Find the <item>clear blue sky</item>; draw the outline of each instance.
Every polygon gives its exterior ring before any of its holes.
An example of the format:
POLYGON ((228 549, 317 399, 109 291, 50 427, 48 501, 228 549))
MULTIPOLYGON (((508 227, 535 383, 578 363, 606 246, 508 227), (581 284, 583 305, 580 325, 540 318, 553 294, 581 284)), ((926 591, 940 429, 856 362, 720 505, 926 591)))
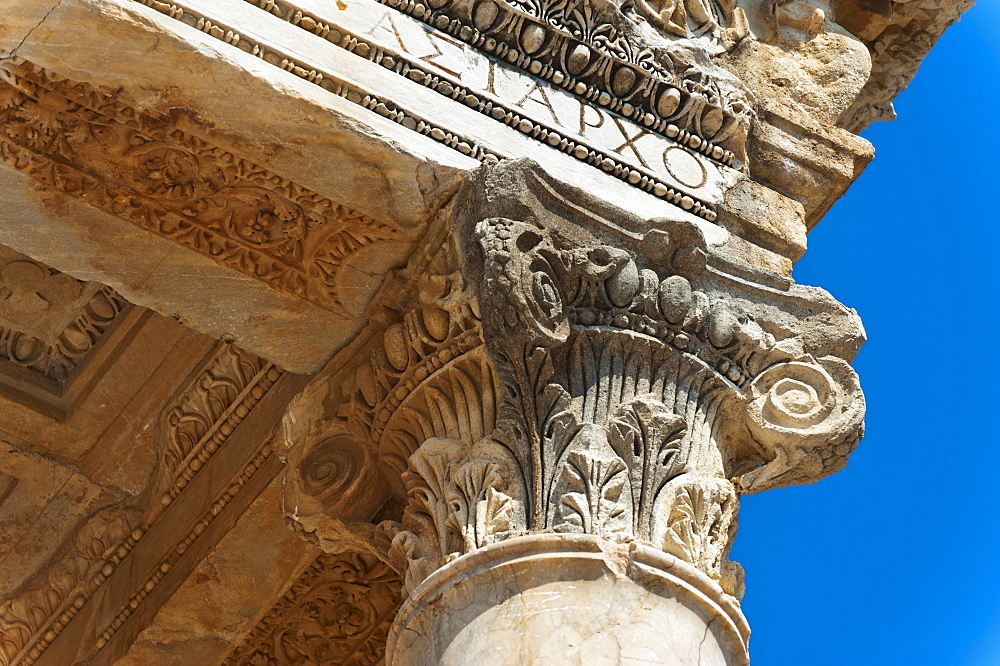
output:
POLYGON ((1000 231, 997 226, 1000 190, 1000 1, 982 0, 939 40, 911 85, 896 99, 897 121, 872 125, 863 135, 876 146, 876 159, 809 237, 809 251, 794 269, 797 282, 823 287, 862 315, 869 338, 855 364, 868 400, 867 434, 846 469, 815 485, 772 491, 743 499, 740 532, 732 556, 747 568, 747 592, 743 607, 753 629, 751 653, 754 666, 893 665, 1000 666, 1000 358, 1000 231))

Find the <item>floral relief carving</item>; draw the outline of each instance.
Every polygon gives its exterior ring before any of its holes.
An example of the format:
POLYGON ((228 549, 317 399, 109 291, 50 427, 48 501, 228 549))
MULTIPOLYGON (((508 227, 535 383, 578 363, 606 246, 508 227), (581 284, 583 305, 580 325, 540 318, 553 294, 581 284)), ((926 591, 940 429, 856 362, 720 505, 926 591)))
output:
POLYGON ((627 534, 630 530, 630 506, 628 488, 628 468, 618 456, 603 457, 588 451, 572 451, 562 468, 560 481, 552 487, 558 501, 554 523, 556 531, 568 531, 595 534, 627 534))
POLYGON ((658 530, 662 535, 654 533, 654 539, 665 551, 693 564, 705 571, 716 572, 721 576, 729 545, 735 535, 738 500, 732 483, 722 479, 700 478, 694 475, 684 475, 664 489, 665 501, 658 505, 659 513, 663 518, 658 530))
POLYGON ((164 120, 134 111, 116 98, 82 84, 65 80, 12 57, 0 63, 0 160, 31 175, 47 187, 69 194, 206 256, 219 263, 333 312, 347 312, 337 289, 339 270, 362 248, 398 239, 398 229, 378 222, 285 179, 260 166, 169 126, 164 120))
POLYGON ((495 463, 480 459, 466 460, 467 452, 461 441, 433 437, 424 442, 410 458, 408 471, 404 475, 409 502, 403 515, 401 526, 388 526, 395 532, 388 556, 398 571, 405 571, 405 588, 410 592, 434 570, 457 557, 507 537, 522 508, 503 492, 503 481, 495 463))
POLYGON ((400 581, 394 571, 370 556, 354 552, 348 552, 337 555, 323 554, 294 582, 286 593, 234 651, 224 663, 228 665, 265 666, 340 664, 347 666, 375 665, 383 662, 387 632, 400 601, 400 581))
POLYGON ((701 570, 732 594, 741 594, 741 568, 727 559, 736 530, 739 494, 818 479, 842 468, 861 436, 864 400, 849 362, 863 335, 854 315, 826 294, 719 256, 696 225, 687 221, 606 219, 587 194, 559 185, 524 160, 481 169, 466 181, 453 222, 464 253, 461 275, 451 274, 434 289, 424 288, 419 304, 372 338, 367 362, 356 366, 334 419, 320 428, 349 430, 357 456, 378 450, 373 466, 389 481, 398 473, 406 496, 401 518, 365 526, 377 555, 401 573, 408 594, 437 569, 463 555, 517 535, 548 532, 582 533, 652 545, 701 570), (442 340, 471 340, 462 355, 439 356, 442 340), (483 367, 482 382, 469 369, 483 367))
POLYGON ((112 325, 128 307, 128 303, 109 287, 76 279, 6 248, 0 247, 0 358, 38 373, 57 386, 62 386, 77 367, 82 363, 112 325))

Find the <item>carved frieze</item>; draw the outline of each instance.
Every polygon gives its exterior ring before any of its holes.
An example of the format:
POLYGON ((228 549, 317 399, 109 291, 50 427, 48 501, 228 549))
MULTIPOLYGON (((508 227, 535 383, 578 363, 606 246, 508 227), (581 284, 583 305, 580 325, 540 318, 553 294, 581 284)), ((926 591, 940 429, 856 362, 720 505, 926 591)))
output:
POLYGON ((400 580, 395 572, 372 556, 355 552, 346 552, 338 555, 323 554, 293 583, 287 592, 224 663, 228 666, 284 666, 314 664, 336 664, 355 666, 383 664, 387 632, 400 603, 400 580))
POLYGON ((283 373, 278 367, 233 345, 219 344, 215 353, 211 354, 201 369, 195 372, 187 389, 180 393, 174 402, 164 408, 160 430, 164 435, 160 450, 162 460, 161 473, 170 480, 168 488, 161 499, 163 505, 168 505, 198 472, 283 373))
POLYGON ((166 118, 141 113, 125 105, 120 98, 42 70, 13 56, 0 61, 0 160, 29 174, 45 187, 74 196, 145 229, 176 242, 219 263, 333 312, 346 312, 337 285, 341 268, 357 251, 398 238, 398 230, 349 209, 249 161, 175 128, 166 118))
MULTIPOLYGON (((669 53, 663 45, 642 36, 634 20, 630 22, 615 3, 596 1, 513 1, 444 2, 429 6, 405 0, 380 0, 449 34, 453 37, 512 64, 526 74, 546 80, 594 104, 642 124, 652 132, 664 135, 729 166, 745 157, 744 145, 752 116, 750 98, 730 74, 711 66, 706 58, 697 61, 691 54, 669 53)), ((719 38, 723 32, 718 21, 732 24, 732 10, 727 16, 707 8, 701 0, 677 3, 675 15, 684 13, 684 5, 699 6, 702 20, 693 30, 719 38)), ((640 2, 637 6, 647 11, 654 22, 692 37, 686 18, 678 17, 685 27, 677 26, 670 17, 667 7, 657 12, 648 2, 640 2)))
POLYGON ((45 579, 0 603, 0 665, 9 666, 33 664, 85 606, 95 591, 143 535, 141 530, 130 533, 127 517, 117 506, 100 512, 83 524, 65 552, 49 566, 45 579))
MULTIPOLYGON (((105 614, 95 628, 92 649, 102 650, 149 596, 153 596, 184 554, 200 545, 225 508, 242 494, 245 487, 260 483, 254 477, 265 467, 272 476, 276 471, 272 449, 264 442, 249 452, 229 456, 237 461, 232 476, 221 477, 213 485, 218 486, 218 493, 195 502, 195 507, 204 503, 204 512, 179 518, 189 523, 174 539, 166 539, 152 560, 131 571, 131 552, 146 538, 164 528, 163 522, 178 520, 178 513, 170 510, 184 491, 223 449, 228 440, 283 374, 279 368, 235 347, 219 343, 166 406, 158 435, 160 452, 159 487, 163 488, 162 497, 152 507, 141 504, 141 498, 111 503, 82 524, 63 554, 50 565, 45 575, 0 604, 0 666, 26 666, 43 659, 77 615, 91 616, 90 603, 95 598, 114 607, 110 616, 105 614), (105 584, 115 577, 115 594, 108 594, 105 584)), ((79 645, 63 648, 75 652, 79 645)), ((173 525, 165 531, 174 534, 173 525)))

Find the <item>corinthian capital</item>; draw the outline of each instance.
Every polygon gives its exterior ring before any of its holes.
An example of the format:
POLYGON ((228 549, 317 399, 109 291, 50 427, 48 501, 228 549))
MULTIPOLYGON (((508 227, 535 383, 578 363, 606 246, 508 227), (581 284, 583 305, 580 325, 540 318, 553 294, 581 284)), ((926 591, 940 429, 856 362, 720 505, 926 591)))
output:
POLYGON ((745 625, 736 600, 742 596, 742 569, 727 558, 736 530, 740 495, 777 487, 812 482, 843 467, 863 432, 864 399, 850 362, 865 337, 857 316, 820 289, 796 285, 782 274, 746 261, 748 243, 690 215, 642 220, 551 178, 529 161, 514 161, 481 168, 469 177, 422 255, 383 294, 382 302, 392 304, 298 401, 285 421, 290 463, 285 509, 296 526, 328 550, 362 547, 397 569, 409 598, 390 636, 389 647, 411 655, 430 648, 414 637, 430 632, 441 645, 459 645, 448 624, 478 575, 495 582, 507 576, 551 576, 543 562, 555 558, 585 569, 597 560, 612 587, 627 579, 631 595, 694 588, 685 602, 688 611, 726 618, 715 640, 726 664, 745 658, 745 625), (431 595, 448 599, 436 620, 420 610, 431 595))
POLYGON ((740 494, 814 481, 841 468, 861 437, 864 402, 856 376, 848 364, 864 338, 858 317, 821 290, 792 284, 786 277, 744 262, 731 246, 735 241, 690 218, 641 220, 606 208, 588 194, 559 185, 523 161, 480 170, 460 193, 456 224, 467 257, 463 271, 470 283, 478 285, 485 345, 504 390, 496 430, 487 438, 496 445, 508 494, 524 507, 524 524, 511 526, 512 532, 579 532, 639 541, 672 553, 717 579, 723 576, 740 494))

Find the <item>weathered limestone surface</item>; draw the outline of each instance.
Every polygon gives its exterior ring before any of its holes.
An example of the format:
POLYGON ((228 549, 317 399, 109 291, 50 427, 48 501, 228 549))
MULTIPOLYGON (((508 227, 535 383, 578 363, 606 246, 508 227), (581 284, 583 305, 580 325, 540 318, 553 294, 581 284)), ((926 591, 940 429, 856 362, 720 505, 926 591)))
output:
POLYGON ((622 545, 590 537, 553 534, 519 538, 491 546, 450 563, 434 574, 401 608, 388 641, 394 664, 520 664, 524 663, 728 665, 748 663, 746 654, 749 629, 735 602, 699 572, 668 555, 638 544, 622 545))
POLYGON ((427 0, 6 0, 0 22, 0 664, 461 664, 576 663, 747 664, 749 627, 740 610, 744 570, 729 558, 741 495, 815 481, 844 467, 863 434, 864 398, 851 362, 866 337, 856 312, 790 277, 811 229, 871 160, 873 148, 854 132, 892 115, 891 104, 942 31, 970 4, 965 0, 427 0))
POLYGON ((872 75, 850 109, 839 121, 840 126, 858 133, 874 121, 895 119, 892 99, 905 89, 916 73, 920 63, 946 29, 973 5, 972 0, 945 1, 937 0, 883 0, 871 3, 849 0, 838 5, 837 9, 840 22, 865 42, 872 54, 873 65, 872 75))
MULTIPOLYGON (((403 260, 426 216, 458 182, 455 166, 475 163, 416 134, 403 142, 390 135, 397 127, 336 95, 131 1, 116 3, 59 3, 47 15, 36 2, 13 3, 1 47, 10 50, 45 16, 42 41, 24 40, 16 50, 22 72, 50 68, 56 95, 36 104, 16 95, 7 102, 27 113, 9 111, 15 136, 4 163, 31 173, 38 182, 111 215, 89 214, 65 231, 51 221, 80 215, 67 197, 48 194, 14 200, 1 240, 75 274, 113 284, 135 302, 145 303, 217 337, 229 337, 298 371, 315 371, 358 330, 358 317, 385 271, 403 260), (33 145, 24 133, 34 128, 45 133, 70 133, 61 145, 33 145), (45 166, 52 157, 69 158, 70 168, 54 182, 45 166), (115 121, 107 129, 84 111, 96 106, 115 121), (95 57, 111 43, 125 47, 112 58, 95 57), (122 170, 136 172, 132 183, 116 182, 122 170), (253 98, 273 100, 261 108, 244 102, 253 98), (319 120, 338 118, 343 130, 319 120), (219 90, 241 90, 241 95, 220 95, 219 90), (156 243, 151 234, 174 241, 156 243), (321 195, 336 192, 335 202, 321 195), (117 192, 125 184, 128 199, 117 192)), ((39 90, 18 77, 8 82, 33 89, 35 101, 39 90)))
POLYGON ((222 662, 244 638, 248 627, 257 625, 284 593, 289 582, 295 579, 318 558, 319 551, 285 527, 280 508, 280 484, 276 479, 247 509, 234 526, 202 561, 181 586, 160 608, 148 627, 139 634, 126 654, 115 662, 122 666, 144 666, 150 664, 169 666, 222 662))

